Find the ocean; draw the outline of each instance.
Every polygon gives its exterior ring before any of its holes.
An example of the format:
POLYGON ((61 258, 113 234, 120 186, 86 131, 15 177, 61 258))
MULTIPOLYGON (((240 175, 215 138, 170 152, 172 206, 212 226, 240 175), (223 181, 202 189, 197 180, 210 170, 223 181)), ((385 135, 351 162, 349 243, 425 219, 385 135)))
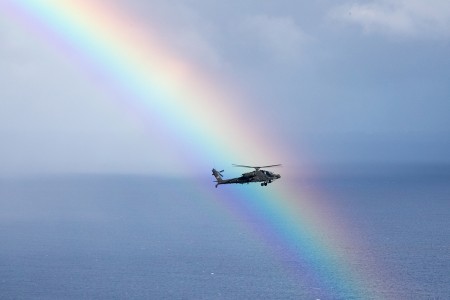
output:
MULTIPOLYGON (((0 179, 0 299, 315 299, 313 287, 309 289, 303 285, 301 272, 288 272, 285 266, 257 236, 233 218, 232 214, 206 196, 199 196, 189 179, 177 178, 162 178, 140 175, 79 175, 13 177, 0 179)), ((370 250, 362 255, 379 266, 383 281, 374 285, 383 299, 450 299, 450 168, 445 166, 412 166, 340 172, 297 181, 298 185, 321 191, 321 201, 338 208, 337 214, 346 217, 346 223, 356 227, 364 239, 362 243, 370 250)), ((351 297, 335 294, 320 299, 342 299, 351 297)), ((211 177, 204 178, 211 183, 212 193, 221 192, 222 186, 215 190, 211 177)), ((283 177, 273 184, 283 184, 283 180, 295 180, 283 177)))

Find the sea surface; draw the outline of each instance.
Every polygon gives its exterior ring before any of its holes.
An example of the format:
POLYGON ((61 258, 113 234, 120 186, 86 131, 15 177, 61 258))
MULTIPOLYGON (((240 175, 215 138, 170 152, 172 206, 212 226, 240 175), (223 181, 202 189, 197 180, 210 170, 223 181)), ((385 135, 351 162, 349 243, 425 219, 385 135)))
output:
MULTIPOLYGON (((303 277, 288 271, 257 235, 238 222, 232 213, 204 194, 200 194, 187 178, 158 178, 150 176, 121 174, 123 175, 63 175, 29 176, 0 179, 0 299, 315 299, 312 292, 299 284, 303 277)), ((450 299, 450 168, 446 166, 404 166, 396 168, 386 168, 340 172, 297 181, 300 186, 320 191, 321 201, 339 209, 336 213, 350 219, 352 225, 357 227, 369 251, 365 254, 368 260, 377 262, 384 280, 376 293, 386 299, 450 299)), ((321 299, 342 299, 347 298, 337 294, 321 299)), ((220 187, 216 191, 211 181, 211 193, 220 192, 220 187)), ((275 184, 283 184, 284 177, 275 184)))

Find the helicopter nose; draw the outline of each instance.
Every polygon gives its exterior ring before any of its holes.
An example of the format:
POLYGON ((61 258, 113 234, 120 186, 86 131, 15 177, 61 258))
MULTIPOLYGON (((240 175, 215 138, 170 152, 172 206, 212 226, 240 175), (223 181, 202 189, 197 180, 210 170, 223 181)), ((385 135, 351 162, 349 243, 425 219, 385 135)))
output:
POLYGON ((278 173, 277 176, 278 179, 281 178, 281 177, 278 173))

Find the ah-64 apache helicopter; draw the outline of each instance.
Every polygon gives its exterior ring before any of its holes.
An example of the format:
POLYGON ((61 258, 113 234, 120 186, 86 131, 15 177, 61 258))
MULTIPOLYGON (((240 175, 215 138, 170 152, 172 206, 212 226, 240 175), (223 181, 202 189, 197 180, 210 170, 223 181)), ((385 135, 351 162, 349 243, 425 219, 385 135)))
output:
POLYGON ((275 180, 280 178, 281 176, 272 172, 260 169, 263 168, 281 166, 281 164, 264 166, 259 167, 233 164, 233 166, 238 167, 252 168, 256 170, 247 173, 243 173, 240 177, 228 179, 222 179, 222 172, 225 170, 218 171, 213 168, 212 170, 212 174, 217 180, 216 189, 219 184, 241 184, 255 182, 261 182, 261 186, 265 186, 275 180))

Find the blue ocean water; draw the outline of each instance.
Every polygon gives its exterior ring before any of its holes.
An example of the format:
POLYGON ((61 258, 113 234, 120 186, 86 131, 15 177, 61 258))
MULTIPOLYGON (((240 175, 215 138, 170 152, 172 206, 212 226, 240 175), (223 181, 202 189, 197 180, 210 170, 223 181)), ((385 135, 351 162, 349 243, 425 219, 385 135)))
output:
MULTIPOLYGON (((0 180, 0 299, 242 299, 313 299, 315 291, 298 284, 303 278, 286 271, 285 267, 262 242, 212 199, 198 196, 188 180, 129 175, 64 175, 40 177, 6 178, 0 180)), ((340 209, 336 213, 350 219, 350 224, 357 227, 369 251, 362 256, 379 263, 384 281, 373 285, 384 299, 450 299, 450 171, 447 167, 412 167, 396 170, 388 169, 377 172, 349 172, 299 181, 299 185, 320 190, 326 196, 320 200, 340 209)), ((345 298, 341 295, 330 295, 335 299, 345 298)))

